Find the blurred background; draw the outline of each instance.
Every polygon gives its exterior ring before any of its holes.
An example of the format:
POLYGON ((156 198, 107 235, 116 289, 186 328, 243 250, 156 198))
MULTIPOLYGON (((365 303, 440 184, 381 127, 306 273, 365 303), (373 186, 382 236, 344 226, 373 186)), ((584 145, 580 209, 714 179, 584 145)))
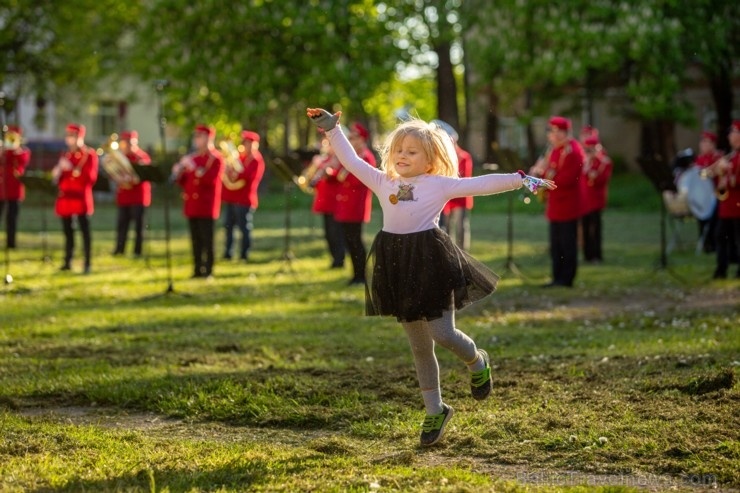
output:
POLYGON ((359 120, 370 128, 375 145, 401 118, 443 119, 458 130, 461 145, 470 151, 479 173, 485 163, 498 162, 502 150, 515 152, 528 168, 546 146, 545 132, 548 116, 558 114, 572 118, 574 131, 585 125, 596 126, 619 171, 640 171, 640 157, 649 157, 649 166, 667 165, 682 148, 696 147, 702 129, 718 133, 720 149, 727 149, 727 129, 736 111, 740 84, 740 3, 736 1, 602 0, 555 2, 519 0, 397 0, 385 3, 365 0, 198 1, 170 0, 77 0, 73 2, 0 0, 0 84, 3 94, 2 112, 5 124, 20 124, 32 153, 31 169, 46 169, 57 161, 66 123, 73 120, 88 126, 87 144, 102 145, 112 133, 131 128, 139 130, 141 146, 154 154, 187 152, 194 123, 214 124, 221 138, 233 136, 246 127, 263 135, 262 150, 268 157, 315 145, 317 137, 305 118, 306 105, 344 111, 346 121, 359 120))

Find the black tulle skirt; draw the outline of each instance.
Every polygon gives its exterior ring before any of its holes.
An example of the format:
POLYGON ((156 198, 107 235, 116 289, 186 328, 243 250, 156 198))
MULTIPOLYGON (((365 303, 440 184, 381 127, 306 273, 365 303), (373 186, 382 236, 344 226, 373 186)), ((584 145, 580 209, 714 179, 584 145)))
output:
POLYGON ((441 318, 443 310, 460 309, 487 296, 495 291, 499 277, 486 266, 455 245, 447 234, 438 228, 416 233, 395 234, 382 231, 378 233, 369 252, 366 270, 366 316, 394 316, 401 321, 441 318))

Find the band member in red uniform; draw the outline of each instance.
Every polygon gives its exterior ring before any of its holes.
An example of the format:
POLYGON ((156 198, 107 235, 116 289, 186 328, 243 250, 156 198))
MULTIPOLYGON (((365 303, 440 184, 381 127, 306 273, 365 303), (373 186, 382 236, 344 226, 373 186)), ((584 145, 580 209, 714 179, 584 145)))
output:
POLYGON ((584 156, 583 150, 580 144, 570 136, 571 123, 569 119, 559 116, 552 116, 548 123, 548 141, 550 146, 545 157, 532 167, 529 173, 555 182, 557 189, 547 191, 545 195, 546 205, 545 213, 550 225, 549 239, 552 268, 552 281, 544 287, 562 286, 572 287, 577 271, 578 249, 578 222, 581 210, 580 201, 580 182, 584 156))
MULTIPOLYGON (((138 257, 142 255, 144 228, 144 218, 146 209, 151 205, 151 183, 147 181, 142 182, 136 174, 127 174, 117 183, 116 202, 118 208, 116 245, 113 255, 124 255, 129 226, 133 220, 135 231, 134 256, 138 257)), ((131 164, 151 165, 151 158, 145 151, 138 146, 138 132, 134 130, 121 132, 119 140, 119 150, 124 154, 131 164)))
POLYGON ((5 216, 6 226, 6 246, 11 249, 16 248, 16 239, 17 223, 19 212, 19 204, 25 199, 25 185, 20 181, 30 160, 30 150, 21 144, 22 130, 19 126, 9 125, 5 133, 4 141, 0 143, 0 222, 2 222, 4 210, 7 204, 7 212, 5 216))
MULTIPOLYGON (((700 138, 699 145, 699 154, 695 160, 695 165, 699 168, 700 172, 706 169, 718 161, 724 155, 717 148, 717 135, 709 131, 703 131, 700 138)), ((697 220, 700 236, 703 235, 704 239, 703 249, 705 253, 712 253, 716 251, 716 234, 718 218, 718 205, 716 205, 712 214, 708 219, 697 220)))
POLYGON ((222 194, 222 201, 225 205, 225 225, 226 233, 224 259, 231 259, 234 240, 234 228, 237 227, 241 233, 241 242, 239 252, 239 259, 247 261, 251 244, 251 232, 253 228, 253 215, 258 206, 258 188, 265 171, 265 164, 264 159, 259 150, 260 137, 256 132, 245 130, 241 134, 243 152, 240 148, 239 159, 240 166, 232 166, 225 162, 224 183, 222 194))
POLYGON ((599 140, 598 136, 591 136, 586 138, 583 143, 586 158, 582 170, 582 175, 580 181, 582 196, 582 214, 581 223, 583 235, 583 251, 585 261, 591 263, 599 263, 603 262, 602 241, 602 212, 607 204, 608 184, 611 177, 613 164, 599 140))
MULTIPOLYGON (((712 167, 711 173, 714 177, 716 190, 719 201, 718 209, 716 269, 713 276, 716 280, 726 278, 730 260, 740 255, 740 120, 734 120, 730 128, 728 137, 731 149, 730 153, 715 163, 712 167)), ((740 278, 740 265, 735 277, 740 278)))
MULTIPOLYGON (((362 224, 371 221, 372 195, 369 189, 357 178, 342 167, 337 176, 340 183, 337 195, 337 205, 335 215, 335 220, 340 223, 344 234, 345 245, 350 255, 353 267, 353 276, 349 283, 351 285, 356 284, 365 285, 366 250, 362 240, 362 224)), ((370 137, 369 131, 360 123, 355 123, 350 126, 348 138, 360 157, 371 166, 376 167, 375 157, 368 145, 368 141, 370 137)))
POLYGON ((215 128, 200 124, 195 127, 192 141, 195 151, 183 157, 172 169, 173 177, 183 190, 183 212, 189 223, 194 263, 194 278, 213 278, 215 222, 220 215, 222 187, 222 176, 224 169, 223 155, 214 147, 215 128))
POLYGON ((74 234, 73 219, 76 217, 82 235, 84 254, 84 272, 89 274, 91 267, 91 254, 92 242, 89 218, 94 214, 93 188, 98 176, 98 156, 95 150, 85 145, 84 140, 86 129, 84 125, 72 123, 67 125, 65 140, 68 149, 61 157, 58 163, 52 170, 52 178, 59 188, 55 206, 55 213, 61 218, 65 237, 65 245, 64 262, 60 270, 70 270, 74 249, 74 234))
MULTIPOLYGON (((469 212, 473 206, 473 196, 454 198, 447 202, 440 216, 440 227, 450 235, 454 243, 464 250, 469 251, 470 247, 470 221, 469 212)), ((463 177, 473 177, 473 160, 471 154, 464 150, 459 144, 459 135, 450 125, 439 121, 440 126, 448 133, 453 141, 458 160, 458 176, 463 177)))
MULTIPOLYGON (((336 175, 342 167, 328 140, 323 137, 322 142, 322 153, 313 157, 314 161, 311 165, 317 167, 309 184, 314 191, 314 199, 312 205, 312 212, 323 217, 324 234, 332 261, 330 267, 334 269, 344 268, 344 263, 346 251, 343 229, 341 224, 335 220, 335 216, 337 204, 337 196, 340 185, 336 175)), ((345 127, 341 128, 345 131, 345 127)))

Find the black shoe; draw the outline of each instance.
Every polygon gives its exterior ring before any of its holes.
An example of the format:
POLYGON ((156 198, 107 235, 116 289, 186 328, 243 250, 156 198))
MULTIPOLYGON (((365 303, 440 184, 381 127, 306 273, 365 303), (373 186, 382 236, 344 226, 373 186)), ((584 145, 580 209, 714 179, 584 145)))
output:
POLYGON ((330 269, 342 269, 344 268, 344 264, 337 263, 333 263, 330 265, 330 269))
POLYGON ((365 283, 365 279, 363 278, 353 278, 348 282, 348 286, 357 285, 364 285, 365 283))
POLYGON ((60 268, 59 270, 62 271, 67 271, 71 270, 71 268, 70 264, 63 264, 60 268))
POLYGON ((224 260, 230 260, 232 259, 232 255, 230 254, 224 254, 222 258, 224 260))
POLYGON ((453 415, 454 413, 454 409, 446 404, 442 403, 443 410, 440 414, 432 415, 427 415, 422 425, 422 430, 420 438, 420 442, 422 446, 430 446, 436 444, 443 437, 446 425, 453 415))
POLYGON ((484 400, 489 396, 492 390, 492 385, 490 361, 489 356, 485 350, 479 349, 479 353, 485 364, 485 368, 481 370, 471 373, 471 393, 474 399, 479 400, 484 400))

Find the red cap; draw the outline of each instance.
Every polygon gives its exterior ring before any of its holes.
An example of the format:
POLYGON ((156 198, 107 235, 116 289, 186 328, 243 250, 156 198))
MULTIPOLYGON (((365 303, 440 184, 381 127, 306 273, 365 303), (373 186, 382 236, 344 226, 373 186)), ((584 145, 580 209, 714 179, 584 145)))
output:
POLYGON ((599 137, 595 135, 591 135, 584 140, 584 145, 588 147, 597 146, 600 142, 599 137))
POLYGON ((86 132, 86 128, 84 125, 80 124, 71 123, 67 125, 66 130, 67 133, 72 133, 76 134, 79 138, 84 138, 86 132))
POLYGON ((561 130, 568 130, 571 128, 571 124, 570 120, 564 117, 560 116, 552 116, 548 122, 550 126, 553 126, 561 130))
POLYGON ((701 139, 706 139, 716 143, 717 141, 717 136, 715 133, 708 131, 702 131, 701 135, 701 139))
POLYGON ((356 132, 362 139, 366 141, 369 139, 370 135, 368 129, 358 122, 357 122, 352 125, 351 130, 352 131, 356 132))
POLYGON ((740 131, 740 120, 734 120, 731 125, 731 132, 732 130, 736 131, 740 131))
POLYGON ((242 130, 241 135, 242 140, 249 140, 255 142, 259 142, 260 140, 260 136, 256 132, 247 130, 242 130))
POLYGON ((596 128, 590 125, 584 125, 581 130, 581 134, 580 135, 584 138, 588 138, 586 137, 593 136, 598 137, 599 135, 599 130, 596 128))
POLYGON ((125 131, 121 132, 120 137, 119 135, 120 140, 125 140, 129 141, 132 139, 138 139, 138 132, 135 130, 128 130, 130 131, 125 131))
POLYGON ((205 133, 206 134, 211 138, 215 137, 215 128, 204 124, 199 124, 195 126, 195 132, 201 133, 205 133))
POLYGON ((22 135, 22 130, 20 126, 16 125, 8 125, 7 128, 7 132, 12 133, 19 134, 17 135, 22 135))

